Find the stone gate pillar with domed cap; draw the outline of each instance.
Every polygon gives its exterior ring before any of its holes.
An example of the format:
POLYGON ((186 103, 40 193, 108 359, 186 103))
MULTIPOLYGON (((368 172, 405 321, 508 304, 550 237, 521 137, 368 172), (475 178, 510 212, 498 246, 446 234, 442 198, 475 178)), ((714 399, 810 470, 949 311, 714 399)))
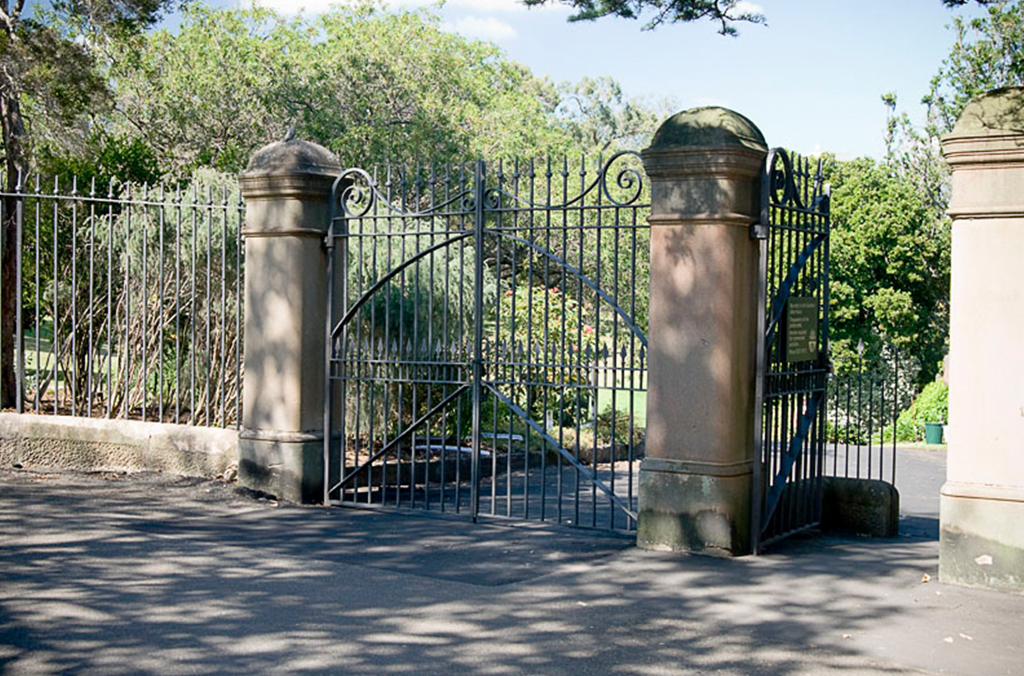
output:
POLYGON ((952 132, 942 139, 942 152, 953 173, 949 214, 952 218, 948 448, 947 477, 940 497, 940 580, 1024 592, 1024 87, 997 89, 975 99, 965 107, 952 132))
POLYGON ((648 340, 650 348, 646 455, 640 471, 638 526, 639 547, 736 555, 749 553, 754 440, 753 433, 757 327, 758 244, 750 238, 750 227, 758 218, 760 199, 760 170, 768 149, 760 131, 749 119, 729 109, 711 107, 686 110, 665 121, 642 156, 651 184, 651 286, 648 340))
MULTIPOLYGON (((331 185, 341 171, 336 158, 322 146, 299 140, 287 140, 270 144, 255 153, 239 181, 246 204, 245 249, 243 417, 239 441, 239 478, 242 484, 292 501, 315 502, 323 499, 323 383, 327 286, 327 255, 323 240, 328 226, 331 185)), ((335 256, 344 256, 344 246, 334 248, 335 256)))

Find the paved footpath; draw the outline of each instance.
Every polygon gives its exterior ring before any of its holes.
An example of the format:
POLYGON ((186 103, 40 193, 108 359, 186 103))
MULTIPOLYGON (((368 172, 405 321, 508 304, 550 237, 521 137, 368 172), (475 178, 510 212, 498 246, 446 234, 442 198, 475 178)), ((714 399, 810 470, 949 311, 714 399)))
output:
POLYGON ((527 526, 284 505, 258 499, 224 483, 159 475, 92 475, 0 470, 0 674, 223 674, 486 675, 867 674, 1024 674, 1024 596, 938 585, 933 505, 911 495, 941 480, 942 456, 920 456, 921 468, 907 486, 906 535, 886 541, 811 537, 788 541, 764 557, 726 560, 638 551, 625 539, 545 526, 527 526))

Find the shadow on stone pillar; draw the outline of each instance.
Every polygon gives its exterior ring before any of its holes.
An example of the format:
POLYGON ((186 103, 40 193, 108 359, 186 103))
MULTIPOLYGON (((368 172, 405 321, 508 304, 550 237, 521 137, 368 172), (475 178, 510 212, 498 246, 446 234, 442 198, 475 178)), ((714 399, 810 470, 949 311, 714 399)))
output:
POLYGON ((327 259, 323 239, 328 227, 331 184, 341 171, 336 158, 324 147, 297 139, 269 144, 255 153, 239 180, 246 205, 245 252, 243 417, 239 441, 239 477, 241 484, 291 501, 316 502, 323 500, 323 448, 325 331, 327 292, 327 259))
POLYGON ((748 230, 758 217, 760 200, 760 169, 768 150, 760 130, 746 117, 721 107, 686 110, 665 121, 642 156, 652 185, 651 230, 651 289, 648 339, 650 347, 646 457, 640 469, 638 545, 645 548, 736 555, 750 552, 750 516, 754 446, 753 428, 756 357, 758 249, 748 230))

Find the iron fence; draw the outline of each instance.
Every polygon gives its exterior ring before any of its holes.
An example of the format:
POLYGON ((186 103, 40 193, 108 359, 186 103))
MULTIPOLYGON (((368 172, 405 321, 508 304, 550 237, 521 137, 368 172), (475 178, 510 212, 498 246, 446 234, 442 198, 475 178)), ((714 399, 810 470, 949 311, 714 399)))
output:
MULTIPOLYGON (((0 256, 15 274, 2 277, 0 296, 13 295, 13 316, 2 316, 4 337, 13 338, 14 404, 17 411, 237 428, 241 417, 243 248, 241 228, 245 212, 237 185, 214 178, 169 186, 67 181, 36 176, 19 181, 14 191, 0 193, 5 236, 0 245, 0 256)), ((2 401, 12 401, 11 393, 0 390, 2 401)))
POLYGON ((867 361, 859 358, 854 368, 830 377, 826 426, 826 446, 825 473, 831 476, 882 480, 895 485, 896 480, 898 431, 897 422, 901 413, 912 403, 915 387, 909 373, 901 366, 898 352, 893 348, 886 348, 887 357, 867 361))

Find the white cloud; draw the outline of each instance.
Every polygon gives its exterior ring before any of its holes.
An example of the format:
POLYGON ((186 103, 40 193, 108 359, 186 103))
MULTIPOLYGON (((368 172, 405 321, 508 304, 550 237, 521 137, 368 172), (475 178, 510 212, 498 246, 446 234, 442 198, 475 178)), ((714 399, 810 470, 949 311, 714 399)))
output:
POLYGON ((764 10, 762 6, 746 0, 742 0, 737 2, 734 8, 733 14, 763 14, 764 10))
POLYGON ((455 32, 468 37, 494 41, 508 40, 516 38, 518 34, 512 26, 493 17, 487 17, 481 18, 473 16, 465 16, 452 23, 445 23, 442 28, 451 32, 455 32))

